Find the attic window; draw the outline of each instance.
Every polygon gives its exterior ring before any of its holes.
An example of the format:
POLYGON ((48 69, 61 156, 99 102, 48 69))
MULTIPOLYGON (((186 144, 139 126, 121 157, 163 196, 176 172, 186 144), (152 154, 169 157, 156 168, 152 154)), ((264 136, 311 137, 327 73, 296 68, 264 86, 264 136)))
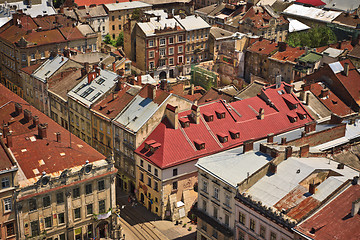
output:
POLYGON ((155 143, 157 142, 154 140, 148 140, 147 142, 146 140, 144 147, 146 150, 150 149, 150 146, 155 143))
POLYGON ((210 122, 213 121, 213 114, 208 113, 204 113, 203 115, 206 122, 210 122))
POLYGON ((155 142, 154 144, 150 145, 150 150, 153 154, 161 145, 160 143, 155 142))
POLYGON ((306 112, 302 110, 298 110, 300 111, 297 111, 297 113, 300 119, 303 120, 301 119, 306 119, 307 117, 306 112))
POLYGON ((229 142, 228 141, 228 136, 222 133, 217 134, 218 137, 220 142, 223 143, 229 142))
POLYGON ((290 113, 287 115, 289 119, 292 123, 297 122, 298 118, 297 120, 298 116, 294 113, 290 113))
POLYGON ((216 114, 219 119, 221 119, 225 118, 225 111, 216 111, 216 114))
POLYGON ((296 109, 298 107, 298 103, 294 98, 292 95, 288 94, 285 95, 284 93, 283 98, 288 106, 291 110, 294 109, 296 109))
POLYGON ((182 127, 185 128, 189 127, 190 126, 190 122, 188 118, 183 118, 179 119, 180 122, 182 127))
POLYGON ((232 129, 228 131, 231 133, 230 134, 233 139, 237 139, 241 136, 240 135, 239 131, 232 129))
POLYGON ((204 142, 200 140, 196 140, 194 141, 196 149, 199 150, 205 149, 205 142, 204 142))

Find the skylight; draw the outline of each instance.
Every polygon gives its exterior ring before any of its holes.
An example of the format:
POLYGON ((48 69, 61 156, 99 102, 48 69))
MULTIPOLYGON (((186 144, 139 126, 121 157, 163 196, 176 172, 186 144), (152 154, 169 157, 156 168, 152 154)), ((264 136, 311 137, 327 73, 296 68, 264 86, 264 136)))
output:
POLYGON ((87 90, 83 92, 80 96, 84 98, 86 98, 89 94, 93 92, 95 90, 92 88, 88 88, 87 90))

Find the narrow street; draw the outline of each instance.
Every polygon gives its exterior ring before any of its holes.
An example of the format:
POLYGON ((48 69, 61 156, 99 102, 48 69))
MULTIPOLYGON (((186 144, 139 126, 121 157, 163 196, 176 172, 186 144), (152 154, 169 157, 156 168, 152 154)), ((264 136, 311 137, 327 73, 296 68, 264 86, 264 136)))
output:
POLYGON ((152 240, 160 240, 177 239, 192 240, 196 239, 196 225, 188 223, 190 219, 183 220, 183 223, 187 223, 188 227, 184 228, 182 224, 176 225, 172 222, 167 220, 162 220, 157 216, 148 211, 145 207, 138 203, 134 205, 128 202, 128 194, 118 190, 117 197, 117 204, 122 208, 120 212, 120 221, 122 225, 123 231, 123 236, 125 235, 125 240, 152 240), (188 230, 191 225, 191 231, 188 230))

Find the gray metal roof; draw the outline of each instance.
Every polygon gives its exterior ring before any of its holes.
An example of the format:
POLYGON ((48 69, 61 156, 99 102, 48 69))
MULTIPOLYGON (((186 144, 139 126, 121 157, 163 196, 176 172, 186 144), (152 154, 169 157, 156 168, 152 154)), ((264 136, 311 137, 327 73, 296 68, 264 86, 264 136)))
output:
POLYGON ((359 7, 360 3, 359 0, 322 0, 325 4, 326 2, 325 8, 344 11, 350 11, 354 10, 359 7))
POLYGON ((117 3, 105 4, 105 7, 110 11, 124 10, 133 9, 149 7, 153 7, 151 6, 153 5, 139 1, 135 1, 133 2, 127 2, 117 3))
POLYGON ((182 28, 177 21, 173 18, 169 19, 163 18, 161 18, 158 22, 156 16, 155 18, 150 18, 150 21, 148 22, 143 22, 137 23, 137 24, 147 37, 148 36, 154 36, 155 34, 155 29, 163 29, 166 27, 164 26, 173 28, 176 26, 177 26, 182 28))
POLYGON ((99 74, 89 85, 87 76, 76 86, 68 93, 68 97, 74 99, 89 108, 93 104, 107 92, 117 83, 118 75, 110 71, 101 69, 99 74))
POLYGON ((175 18, 186 31, 190 31, 204 29, 212 27, 205 21, 205 20, 198 16, 194 15, 189 15, 191 16, 187 16, 184 18, 179 17, 181 16, 175 16, 175 18))
POLYGON ((69 60, 68 58, 64 57, 58 55, 54 58, 46 60, 44 63, 33 72, 32 76, 45 83, 47 82, 47 78, 49 78, 59 69, 69 60))
POLYGON ((236 148, 206 157, 200 158, 196 164, 198 168, 219 179, 234 188, 236 188, 238 183, 239 183, 246 179, 250 175, 268 163, 272 158, 264 153, 251 151, 243 154, 243 147, 236 148))
POLYGON ((359 174, 358 172, 346 166, 342 169, 337 169, 338 164, 339 163, 325 158, 298 158, 292 157, 286 160, 285 160, 277 166, 277 172, 271 176, 267 175, 262 178, 250 188, 246 191, 254 200, 259 201, 269 207, 273 206, 295 188, 299 186, 299 183, 306 178, 316 170, 331 170, 340 174, 340 176, 333 176, 332 179, 328 178, 328 180, 323 182, 317 186, 317 192, 312 195, 314 198, 323 199, 330 195, 339 183, 343 183, 348 180, 359 174))
POLYGON ((313 19, 318 21, 330 23, 337 17, 342 13, 340 12, 332 11, 328 11, 313 7, 308 7, 297 4, 292 4, 282 12, 287 15, 289 15, 298 16, 304 18, 313 19))
MULTIPOLYGON (((36 17, 40 15, 52 15, 56 14, 56 12, 52 5, 47 3, 53 1, 42 0, 40 4, 35 4, 29 5, 25 4, 25 1, 11 2, 9 4, 9 2, 1 4, 2 7, 5 7, 16 6, 16 10, 23 10, 24 13, 31 16, 32 17, 36 17)), ((10 10, 10 12, 14 13, 16 11, 10 10)))
POLYGON ((155 103, 152 99, 148 98, 144 98, 139 95, 133 98, 133 100, 123 110, 114 121, 120 124, 126 128, 136 133, 159 108, 171 95, 171 94, 160 104, 155 103))

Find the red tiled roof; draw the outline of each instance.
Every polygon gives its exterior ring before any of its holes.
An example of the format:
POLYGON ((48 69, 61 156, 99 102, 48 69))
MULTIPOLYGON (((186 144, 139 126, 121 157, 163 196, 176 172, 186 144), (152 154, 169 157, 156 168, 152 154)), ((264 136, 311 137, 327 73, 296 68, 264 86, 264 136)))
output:
MULTIPOLYGON (((286 95, 298 102, 298 109, 306 110, 294 95, 286 93, 283 84, 279 89, 275 89, 273 85, 262 92, 271 100, 275 107, 272 107, 258 96, 227 104, 220 100, 199 106, 201 115, 212 113, 214 120, 206 123, 202 115, 199 125, 191 121, 190 126, 182 129, 179 123, 179 129, 174 129, 167 118, 164 118, 154 131, 148 136, 147 140, 154 140, 161 143, 161 147, 153 153, 144 148, 144 143, 134 152, 161 168, 166 168, 196 159, 228 149, 242 145, 244 141, 252 139, 261 139, 265 137, 270 133, 276 134, 298 128, 313 120, 309 113, 307 118, 301 119, 292 123, 286 115, 292 112, 296 113, 297 109, 291 110, 285 101, 282 96, 286 95), (221 144, 215 134, 219 133, 228 134, 230 130, 240 132, 240 138, 234 139, 229 137, 228 142, 221 144), (195 146, 195 141, 201 141, 205 143, 205 149, 197 150, 195 146), (265 116, 263 120, 258 119, 258 112, 260 108, 264 109, 265 116), (215 112, 225 112, 225 118, 219 119, 215 112), (235 112, 232 108, 236 109, 235 112)), ((192 112, 190 111, 179 113, 179 119, 186 117, 192 112)))
POLYGON ((83 35, 77 27, 64 27, 59 29, 64 36, 67 40, 73 40, 85 38, 83 35))
MULTIPOLYGON (((247 18, 248 19, 252 19, 252 27, 260 29, 265 28, 270 28, 272 25, 269 24, 269 20, 274 19, 262 6, 253 6, 248 10, 242 18, 245 22, 247 18)), ((286 24, 289 22, 282 16, 278 17, 280 18, 276 18, 277 25, 281 25, 286 24)))
POLYGON ((342 41, 337 43, 331 44, 325 46, 319 47, 315 51, 320 53, 324 51, 328 48, 330 47, 333 48, 344 50, 352 51, 354 47, 351 43, 351 41, 347 40, 349 41, 342 41))
POLYGON ((327 97, 323 98, 320 97, 321 92, 324 87, 318 83, 315 83, 310 86, 310 91, 316 96, 317 96, 320 101, 332 112, 340 116, 345 116, 352 113, 354 112, 346 105, 329 89, 328 88, 328 93, 327 97))
POLYGON ((300 3, 313 6, 317 7, 318 6, 323 6, 327 4, 325 3, 320 0, 297 0, 296 3, 300 3))
POLYGON ((345 75, 341 72, 336 74, 336 76, 347 90, 356 102, 360 105, 360 91, 359 93, 360 85, 360 74, 357 70, 356 68, 349 59, 346 59, 341 61, 340 62, 344 68, 344 66, 345 62, 349 64, 349 72, 348 76, 345 75))
POLYGON ((54 30, 40 31, 38 32, 34 31, 24 36, 25 40, 29 42, 37 45, 52 44, 62 42, 66 41, 65 40, 63 36, 58 29, 52 29, 54 30))
POLYGON ((268 55, 272 53, 278 49, 277 43, 276 43, 273 41, 265 39, 261 39, 263 40, 259 40, 252 44, 247 50, 261 54, 268 55))
POLYGON ((346 190, 335 197, 330 203, 326 205, 316 213, 307 219, 302 223, 295 227, 296 230, 309 237, 313 239, 321 240, 336 239, 360 239, 360 233, 359 229, 360 223, 360 215, 356 213, 353 217, 350 214, 352 206, 352 203, 360 198, 360 185, 350 185, 346 190), (310 232, 313 227, 315 231, 315 234, 310 233, 310 232))
MULTIPOLYGON (((79 6, 88 6, 93 4, 97 5, 106 4, 114 3, 131 2, 128 0, 75 0, 74 2, 79 6)), ((137 0, 132 0, 135 1, 139 1, 137 0)))
POLYGON ((286 50, 281 52, 279 51, 275 53, 275 54, 271 56, 271 59, 275 59, 281 61, 294 63, 295 65, 295 60, 305 53, 305 50, 300 48, 299 47, 295 48, 288 46, 287 46, 286 50))
POLYGON ((30 75, 40 66, 41 66, 42 63, 40 62, 41 63, 36 63, 36 64, 25 67, 21 69, 22 71, 30 75))
POLYGON ((77 166, 84 165, 86 161, 92 162, 105 159, 105 157, 80 139, 71 134, 71 149, 70 146, 70 136, 69 132, 45 115, 33 107, 29 106, 25 101, 0 84, 0 103, 3 107, 0 108, 0 119, 5 122, 10 122, 9 128, 12 133, 13 146, 10 149, 14 155, 20 167, 28 179, 40 176, 42 172, 50 173, 54 173, 77 166), (33 126, 33 121, 26 123, 24 120, 24 113, 17 115, 15 113, 15 102, 22 103, 23 113, 25 109, 31 110, 33 116, 39 116, 39 123, 47 123, 47 138, 41 139, 37 136, 38 132, 38 128, 33 126), (61 142, 57 142, 55 133, 61 133, 61 142), (3 102, 14 101, 4 106, 3 102), (40 174, 34 173, 35 168, 40 174))

